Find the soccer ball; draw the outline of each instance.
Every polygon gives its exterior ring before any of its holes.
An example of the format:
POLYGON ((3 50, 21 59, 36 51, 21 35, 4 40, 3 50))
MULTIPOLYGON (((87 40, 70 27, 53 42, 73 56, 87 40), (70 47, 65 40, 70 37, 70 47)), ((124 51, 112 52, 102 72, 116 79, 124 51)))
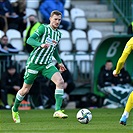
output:
POLYGON ((92 118, 92 112, 91 114, 90 110, 83 108, 85 109, 81 109, 78 111, 76 116, 78 121, 82 124, 86 124, 90 122, 92 118))

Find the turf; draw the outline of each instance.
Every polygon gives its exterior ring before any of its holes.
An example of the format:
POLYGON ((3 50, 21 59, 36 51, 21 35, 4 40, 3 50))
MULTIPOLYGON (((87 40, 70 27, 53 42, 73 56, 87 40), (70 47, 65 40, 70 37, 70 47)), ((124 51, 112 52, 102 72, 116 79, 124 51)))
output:
POLYGON ((36 110, 24 111, 20 111, 21 121, 21 123, 19 124, 15 124, 12 119, 10 110, 0 110, 0 133, 133 133, 133 116, 131 111, 130 115, 127 125, 125 126, 120 125, 119 122, 120 117, 123 111, 123 109, 121 108, 119 109, 90 109, 90 110, 92 113, 93 117, 90 123, 88 124, 81 124, 77 121, 76 116, 78 109, 70 110, 66 110, 66 112, 69 116, 69 118, 67 119, 62 119, 54 118, 52 117, 53 113, 53 110, 48 109, 44 110, 36 110))

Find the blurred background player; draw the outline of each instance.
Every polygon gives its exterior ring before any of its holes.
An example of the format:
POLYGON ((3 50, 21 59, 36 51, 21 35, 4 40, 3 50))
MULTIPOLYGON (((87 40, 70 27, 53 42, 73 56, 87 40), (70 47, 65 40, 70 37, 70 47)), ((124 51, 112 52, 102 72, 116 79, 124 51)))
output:
MULTIPOLYGON (((7 20, 4 22, 7 22, 7 28, 5 29, 15 29, 21 32, 21 36, 23 31, 26 27, 26 22, 24 18, 22 18, 26 15, 24 13, 22 16, 22 12, 21 14, 19 8, 18 10, 19 6, 19 5, 15 7, 11 4, 9 0, 0 0, 0 16, 5 16, 3 17, 7 20)), ((25 2, 25 0, 21 1, 23 0, 20 1, 22 2, 21 5, 25 2)))
POLYGON ((59 28, 67 30, 69 30, 71 26, 70 22, 69 22, 64 19, 63 20, 64 16, 64 5, 62 4, 64 4, 63 0, 59 1, 61 0, 44 0, 41 4, 39 8, 40 12, 42 16, 43 20, 44 23, 48 24, 49 22, 50 13, 54 10, 58 10, 62 13, 62 17, 61 23, 59 27, 59 28))
POLYGON ((107 108, 116 108, 120 107, 125 106, 125 102, 129 94, 133 89, 133 87, 131 85, 131 78, 129 74, 124 68, 124 66, 122 69, 120 74, 116 77, 114 77, 112 73, 113 71, 113 64, 111 60, 108 60, 105 65, 106 66, 101 68, 103 69, 101 69, 98 77, 98 87, 100 90, 101 91, 105 94, 105 99, 103 103, 103 106, 107 108))
POLYGON ((1 90, 1 99, 3 103, 5 108, 8 109, 12 108, 8 105, 7 99, 7 95, 9 94, 13 94, 15 96, 20 88, 20 77, 18 73, 17 74, 15 66, 11 65, 8 67, 7 68, 6 72, 3 73, 1 79, 1 86, 0 84, 1 90))
POLYGON ((13 63, 16 62, 11 60, 12 56, 11 54, 16 54, 20 51, 18 49, 12 46, 13 45, 9 43, 8 38, 6 35, 3 35, 0 40, 0 54, 3 54, 0 56, 0 60, 2 67, 1 65, 1 69, 4 69, 3 65, 4 66, 8 66, 13 63))
POLYGON ((37 16, 33 15, 31 15, 28 17, 29 21, 29 26, 27 26, 25 34, 24 43, 26 53, 27 52, 30 54, 33 49, 34 49, 31 45, 27 44, 26 40, 27 42, 27 40, 35 31, 35 30, 42 24, 38 21, 37 16))

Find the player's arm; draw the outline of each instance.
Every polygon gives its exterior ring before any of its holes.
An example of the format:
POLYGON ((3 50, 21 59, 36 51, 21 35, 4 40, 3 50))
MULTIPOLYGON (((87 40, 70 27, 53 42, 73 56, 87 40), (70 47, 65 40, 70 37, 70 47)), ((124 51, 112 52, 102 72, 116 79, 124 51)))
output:
POLYGON ((31 45, 32 46, 37 47, 41 46, 42 43, 38 41, 38 38, 44 34, 45 30, 45 29, 44 25, 43 25, 39 26, 39 27, 27 40, 27 44, 31 45))
POLYGON ((128 56, 131 52, 133 49, 133 38, 132 36, 128 42, 127 42, 122 54, 118 61, 116 68, 117 69, 113 71, 113 75, 116 76, 120 73, 120 71, 122 68, 128 56))
POLYGON ((116 76, 120 73, 120 71, 124 65, 125 62, 129 54, 127 53, 123 53, 121 57, 119 59, 117 63, 116 69, 114 70, 113 75, 116 76))
POLYGON ((58 52, 57 47, 56 47, 54 52, 53 55, 56 60, 57 60, 58 64, 62 63, 61 59, 58 52))
POLYGON ((61 68, 58 70, 62 71, 65 71, 66 69, 62 62, 58 52, 57 47, 56 48, 53 54, 54 58, 57 60, 59 68, 61 68))

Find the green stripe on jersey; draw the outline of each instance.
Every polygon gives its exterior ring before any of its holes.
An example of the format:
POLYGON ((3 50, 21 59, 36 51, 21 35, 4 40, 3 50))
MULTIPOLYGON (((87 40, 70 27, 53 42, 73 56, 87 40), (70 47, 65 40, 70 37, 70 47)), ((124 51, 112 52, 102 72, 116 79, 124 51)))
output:
POLYGON ((61 33, 58 29, 54 30, 49 26, 51 25, 46 25, 42 24, 35 32, 34 35, 35 33, 38 37, 37 40, 40 40, 41 43, 45 43, 46 45, 46 43, 50 44, 50 47, 49 47, 45 49, 46 48, 37 47, 33 50, 30 56, 30 59, 32 63, 39 64, 48 64, 52 62, 52 58, 55 48, 59 42, 61 37, 61 33))

